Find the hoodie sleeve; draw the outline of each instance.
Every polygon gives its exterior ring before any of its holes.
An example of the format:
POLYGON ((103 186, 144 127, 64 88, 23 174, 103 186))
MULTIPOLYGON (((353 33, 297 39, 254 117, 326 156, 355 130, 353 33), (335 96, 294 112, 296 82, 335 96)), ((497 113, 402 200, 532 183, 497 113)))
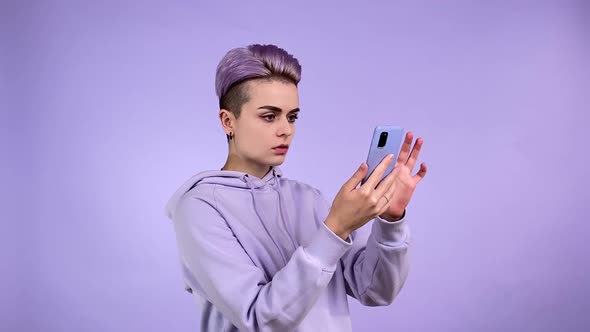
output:
MULTIPOLYGON (((410 233, 404 212, 403 218, 395 222, 390 222, 377 217, 366 225, 354 231, 349 239, 352 243, 352 248, 344 254, 341 259, 347 294, 353 297, 365 306, 382 306, 391 304, 403 286, 407 278, 409 267, 409 259, 408 255, 410 238, 410 233)), ((330 205, 320 192, 321 199, 329 211, 330 205)))
POLYGON ((308 245, 297 248, 286 265, 273 276, 271 281, 266 280, 263 270, 255 266, 234 235, 226 222, 213 205, 200 198, 186 195, 178 204, 173 220, 181 256, 193 280, 198 284, 192 286, 201 290, 203 296, 222 312, 229 321, 241 330, 256 331, 290 331, 295 329, 305 317, 328 284, 336 269, 340 258, 352 245, 336 236, 325 226, 319 227, 308 245))

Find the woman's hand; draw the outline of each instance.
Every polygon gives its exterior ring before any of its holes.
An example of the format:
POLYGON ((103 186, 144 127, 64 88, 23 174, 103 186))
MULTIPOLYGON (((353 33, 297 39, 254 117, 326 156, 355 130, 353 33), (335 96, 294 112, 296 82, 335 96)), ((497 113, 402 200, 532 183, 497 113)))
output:
POLYGON ((365 183, 358 188, 356 188, 366 175, 368 170, 367 164, 363 163, 346 183, 341 187, 334 200, 325 224, 338 236, 345 239, 355 230, 377 216, 389 221, 395 221, 401 218, 412 196, 417 184, 424 178, 427 170, 426 166, 423 162, 418 173, 412 177, 411 173, 423 143, 423 139, 419 137, 410 154, 413 137, 412 133, 408 131, 393 171, 380 182, 379 180, 393 161, 393 155, 389 155, 382 160, 365 183))
POLYGON ((389 204, 385 211, 379 216, 389 221, 395 221, 401 219, 407 206, 409 203, 417 185, 426 175, 427 168, 425 163, 421 163, 419 171, 415 176, 411 174, 420 153, 423 142, 423 138, 418 138, 410 153, 410 148, 412 147, 413 135, 410 131, 407 133, 395 166, 396 175, 392 187, 393 194, 389 197, 389 204))
POLYGON ((356 229, 362 226, 375 217, 385 212, 390 203, 383 196, 391 197, 393 193, 391 188, 396 176, 395 169, 380 183, 378 182, 382 177, 386 170, 393 161, 393 155, 389 155, 382 160, 364 184, 357 189, 355 189, 366 175, 368 171, 368 165, 363 162, 361 165, 349 180, 341 187, 334 200, 328 216, 325 223, 335 234, 344 239, 348 238, 349 234, 356 229))

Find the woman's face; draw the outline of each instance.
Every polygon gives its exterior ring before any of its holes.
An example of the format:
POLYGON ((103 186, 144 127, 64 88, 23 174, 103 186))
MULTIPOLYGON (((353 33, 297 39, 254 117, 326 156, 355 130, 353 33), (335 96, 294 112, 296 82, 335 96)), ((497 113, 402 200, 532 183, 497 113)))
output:
POLYGON ((240 117, 234 124, 235 134, 235 148, 233 153, 238 155, 240 161, 249 164, 256 168, 281 165, 284 161, 289 150, 274 149, 281 144, 290 145, 295 133, 295 123, 299 109, 298 89, 294 84, 281 81, 254 80, 247 83, 247 92, 250 98, 248 102, 243 105, 240 117))

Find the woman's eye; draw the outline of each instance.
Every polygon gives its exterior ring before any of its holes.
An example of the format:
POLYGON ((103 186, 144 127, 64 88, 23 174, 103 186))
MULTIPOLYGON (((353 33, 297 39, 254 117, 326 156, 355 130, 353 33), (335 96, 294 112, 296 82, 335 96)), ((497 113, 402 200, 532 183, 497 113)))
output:
MULTIPOLYGON (((273 121, 275 119, 275 115, 273 114, 270 114, 262 116, 262 118, 269 122, 273 121)), ((291 122, 295 122, 297 118, 298 120, 298 115, 292 115, 288 117, 288 121, 291 122)))

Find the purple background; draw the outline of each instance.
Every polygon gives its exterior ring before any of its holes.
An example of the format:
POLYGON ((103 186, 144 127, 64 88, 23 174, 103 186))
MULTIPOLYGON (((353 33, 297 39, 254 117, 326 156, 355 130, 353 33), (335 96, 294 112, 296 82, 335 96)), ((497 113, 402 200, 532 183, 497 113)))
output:
POLYGON ((198 331, 198 317, 193 299, 183 288, 173 228, 164 215, 164 203, 181 182, 198 171, 222 167, 227 151, 214 93, 214 70, 226 50, 253 42, 278 44, 297 56, 303 65, 300 117, 294 143, 283 168, 288 177, 305 181, 323 190, 330 200, 366 155, 373 128, 379 124, 401 125, 426 139, 421 160, 427 162, 430 172, 420 185, 409 208, 413 238, 412 267, 405 287, 390 307, 368 308, 351 301, 351 314, 355 331, 581 331, 590 329, 589 203, 587 162, 590 44, 590 5, 584 1, 478 2, 474 1, 369 3, 362 4, 240 1, 233 4, 189 1, 129 2, 3 1, 0 6, 2 195, 2 267, 0 331, 198 331))

